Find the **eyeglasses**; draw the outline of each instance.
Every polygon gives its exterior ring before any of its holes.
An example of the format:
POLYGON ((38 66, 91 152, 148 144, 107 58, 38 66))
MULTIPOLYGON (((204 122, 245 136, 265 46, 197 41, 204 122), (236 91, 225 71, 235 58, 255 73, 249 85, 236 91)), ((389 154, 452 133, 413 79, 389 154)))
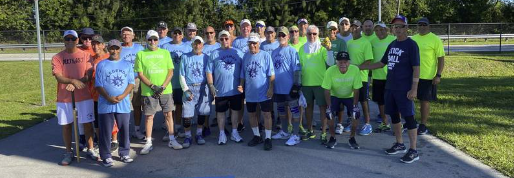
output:
POLYGON ((424 23, 419 23, 418 26, 424 26, 422 27, 427 26, 429 25, 424 23))
POLYGON ((286 36, 285 34, 281 33, 280 34, 279 32, 278 37, 283 38, 287 37, 286 36))
POLYGON ((292 30, 288 32, 292 33, 298 33, 300 31, 296 30, 292 30))
POLYGON ((318 34, 316 33, 307 33, 307 35, 311 35, 316 36, 318 34))
POLYGON ((393 25, 393 28, 404 28, 407 26, 405 25, 400 25, 396 24, 398 25, 393 25))
POLYGON ((81 38, 83 41, 90 40, 91 42, 92 38, 93 37, 81 37, 81 38))
POLYGON ((230 39, 228 38, 219 38, 220 41, 228 41, 230 39))
POLYGON ((65 37, 64 40, 67 41, 76 41, 77 39, 77 37, 65 37))
POLYGON ((160 39, 152 38, 151 38, 147 40, 150 42, 153 41, 158 41, 160 39))
POLYGON ((120 47, 116 46, 113 46, 108 49, 110 50, 120 50, 120 47))
POLYGON ((214 32, 205 32, 208 34, 214 34, 214 32))
POLYGON ((257 42, 248 42, 249 45, 257 45, 257 42))
POLYGON ((256 25, 257 28, 264 28, 266 26, 264 26, 260 24, 256 25))
POLYGON ((182 35, 182 33, 180 32, 175 32, 172 34, 177 35, 182 35))
POLYGON ((235 25, 225 25, 226 28, 231 28, 235 25))

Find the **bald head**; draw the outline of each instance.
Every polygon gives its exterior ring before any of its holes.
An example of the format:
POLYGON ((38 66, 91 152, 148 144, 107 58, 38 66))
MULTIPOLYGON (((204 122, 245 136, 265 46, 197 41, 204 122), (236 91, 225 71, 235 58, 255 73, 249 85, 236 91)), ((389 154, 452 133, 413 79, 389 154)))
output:
POLYGON ((374 25, 372 21, 371 20, 368 20, 364 21, 364 22, 362 27, 364 32, 366 36, 369 36, 373 34, 373 25, 374 25))

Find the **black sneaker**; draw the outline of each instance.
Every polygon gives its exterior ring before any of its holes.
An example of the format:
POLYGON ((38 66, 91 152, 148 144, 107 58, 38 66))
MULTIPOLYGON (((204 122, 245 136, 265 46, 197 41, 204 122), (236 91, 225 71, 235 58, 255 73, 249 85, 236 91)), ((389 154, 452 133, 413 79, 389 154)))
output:
POLYGON ((360 149, 360 147, 358 143, 356 141, 354 137, 353 137, 349 139, 349 144, 350 148, 355 149, 360 149))
POLYGON ((417 151, 412 149, 409 149, 407 153, 400 159, 401 162, 406 163, 411 163, 416 161, 419 160, 419 156, 417 151))
POLYGON ((417 134, 420 135, 424 135, 428 133, 428 129, 427 129, 425 124, 420 124, 418 127, 417 134))
POLYGON ((238 133, 240 133, 245 130, 245 128, 244 124, 239 123, 237 129, 238 133))
POLYGON ((268 151, 272 149, 272 142, 270 138, 266 138, 268 139, 265 139, 264 144, 264 150, 268 151))
POLYGON ((263 143, 263 139, 259 136, 254 136, 252 140, 248 143, 249 144, 247 145, 252 147, 257 145, 263 143))
POLYGON ((326 148, 333 149, 337 144, 337 142, 335 138, 334 137, 330 137, 330 138, 326 145, 326 148))
POLYGON ((119 143, 117 142, 111 142, 111 150, 110 148, 111 153, 117 150, 119 146, 119 143))
POLYGON ((393 155, 400 153, 406 153, 407 151, 406 147, 405 146, 403 143, 395 143, 391 148, 386 150, 386 154, 393 155))
POLYGON ((214 118, 211 124, 210 123, 210 127, 217 127, 218 126, 217 119, 218 118, 214 118))

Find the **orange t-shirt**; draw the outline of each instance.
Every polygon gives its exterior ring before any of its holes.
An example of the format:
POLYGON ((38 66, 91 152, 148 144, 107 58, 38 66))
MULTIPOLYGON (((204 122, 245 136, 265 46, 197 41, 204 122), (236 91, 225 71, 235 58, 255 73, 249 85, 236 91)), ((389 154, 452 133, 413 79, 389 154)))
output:
POLYGON ((85 46, 82 46, 78 47, 79 49, 84 51, 88 53, 92 56, 96 55, 95 54, 95 53, 92 47, 91 47, 88 49, 85 48, 85 46))
POLYGON ((91 82, 89 83, 89 87, 94 101, 98 101, 99 95, 99 94, 96 90, 94 84, 95 86, 96 72, 96 67, 98 63, 104 60, 109 58, 110 55, 107 53, 101 56, 97 55, 92 56, 93 64, 92 62, 93 67, 92 78, 91 82))
MULTIPOLYGON (((79 79, 84 77, 88 71, 92 69, 92 62, 90 54, 81 50, 77 50, 76 52, 72 53, 68 53, 64 50, 52 57, 52 75, 60 74, 66 78, 75 79, 79 79)), ((71 92, 67 91, 66 88, 67 84, 58 83, 57 90, 57 102, 72 102, 71 92)), ((76 89, 74 93, 75 93, 75 101, 78 102, 90 99, 92 98, 89 88, 87 86, 82 89, 76 89)))

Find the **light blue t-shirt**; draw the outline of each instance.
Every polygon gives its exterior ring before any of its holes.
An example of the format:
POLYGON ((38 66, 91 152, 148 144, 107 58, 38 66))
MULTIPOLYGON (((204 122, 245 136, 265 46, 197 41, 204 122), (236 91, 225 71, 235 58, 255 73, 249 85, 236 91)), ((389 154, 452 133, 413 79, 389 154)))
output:
MULTIPOLYGON (((134 84, 134 71, 133 67, 131 63, 123 60, 113 61, 107 59, 100 62, 97 66, 96 70, 96 74, 95 87, 103 87, 109 96, 117 96, 123 94, 123 93, 129 84, 134 84)), ((115 104, 108 101, 101 95, 99 96, 98 105, 98 114, 113 113, 131 113, 131 108, 130 93, 120 102, 115 104)))
POLYGON ((241 93, 236 89, 240 82, 240 77, 243 53, 239 50, 235 48, 223 49, 219 48, 219 49, 213 51, 210 56, 207 68, 206 69, 206 73, 209 73, 213 75, 213 83, 217 91, 216 95, 219 97, 233 96, 241 93))
POLYGON ((205 44, 203 49, 203 53, 208 54, 206 55, 211 55, 212 51, 213 51, 221 47, 220 43, 216 42, 216 43, 212 45, 208 44, 205 44))
POLYGON ((208 55, 207 55, 203 53, 199 55, 196 55, 192 52, 185 54, 181 56, 180 69, 180 75, 185 77, 186 83, 187 84, 191 84, 204 83, 206 82, 205 71, 206 65, 208 61, 208 55))
POLYGON ((257 53, 253 54, 250 52, 245 53, 243 57, 243 63, 240 78, 245 79, 245 87, 244 85, 246 101, 249 102, 260 102, 265 101, 270 99, 266 96, 269 85, 269 77, 275 74, 273 64, 270 54, 261 50, 257 53))
POLYGON ((289 46, 283 47, 279 47, 272 52, 272 56, 275 73, 275 78, 274 93, 279 94, 289 94, 294 81, 294 72, 301 69, 301 65, 299 61, 299 57, 297 51, 293 47, 289 46))
POLYGON ((187 38, 186 36, 184 39, 183 37, 182 43, 191 47, 192 41, 188 39, 187 38))
MULTIPOLYGON (((141 45, 136 43, 132 43, 132 46, 122 46, 122 49, 120 55, 120 59, 126 61, 130 62, 132 65, 133 66, 134 66, 136 55, 138 52, 144 50, 144 47, 141 45)), ((135 71, 135 77, 139 76, 138 75, 137 71, 136 73, 135 71)))
POLYGON ((233 41, 232 45, 233 47, 238 49, 242 51, 244 53, 248 52, 249 49, 248 44, 248 37, 244 37, 240 36, 238 37, 233 41))
POLYGON ((278 41, 277 41, 270 43, 267 41, 265 41, 260 44, 260 50, 262 50, 269 53, 271 55, 274 50, 278 48, 280 44, 279 43, 278 41))
POLYGON ((173 41, 173 39, 167 36, 163 38, 160 38, 159 40, 158 47, 164 49, 164 45, 167 44, 168 44, 173 41))
POLYGON ((175 67, 172 78, 172 85, 173 89, 179 89, 181 88, 179 80, 180 63, 181 57, 183 54, 188 53, 192 51, 192 47, 184 44, 184 43, 179 44, 167 43, 169 44, 164 45, 163 49, 165 49, 169 51, 175 67))

